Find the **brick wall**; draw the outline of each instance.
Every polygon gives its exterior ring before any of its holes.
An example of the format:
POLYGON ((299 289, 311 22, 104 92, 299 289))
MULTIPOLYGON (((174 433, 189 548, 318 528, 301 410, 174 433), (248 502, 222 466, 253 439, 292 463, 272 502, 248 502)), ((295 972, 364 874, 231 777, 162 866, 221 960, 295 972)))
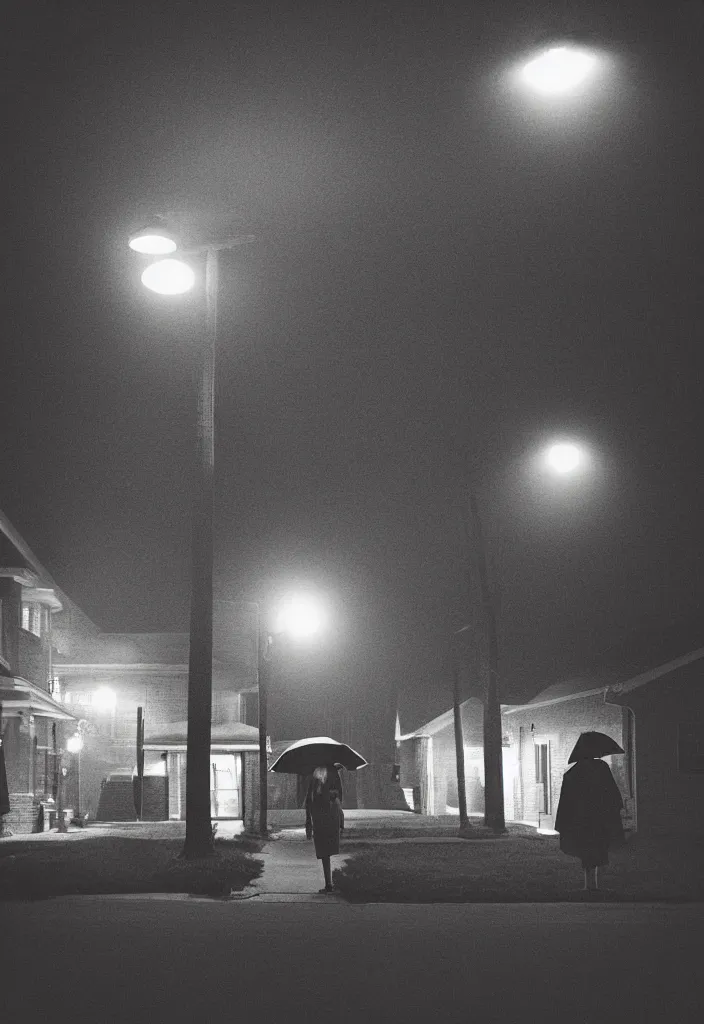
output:
POLYGON ((18 632, 18 675, 34 683, 43 689, 48 691, 51 671, 51 640, 48 628, 48 611, 42 607, 42 615, 43 631, 41 637, 20 628, 18 632))
POLYGON ((16 793, 10 792, 10 812, 2 817, 3 827, 15 834, 26 834, 38 831, 38 826, 40 806, 32 793, 16 793))
POLYGON ((244 829, 248 832, 258 832, 259 826, 259 751, 244 751, 243 756, 243 779, 244 801, 244 829))
POLYGON ((21 585, 11 578, 5 577, 0 577, 0 601, 2 601, 2 641, 0 647, 4 660, 8 663, 10 674, 18 674, 19 652, 19 640, 21 593, 21 585))
MULTIPOLYGON (((581 731, 597 730, 608 734, 623 746, 623 715, 621 709, 605 704, 601 693, 545 706, 526 709, 503 717, 503 728, 516 752, 522 747, 516 814, 519 820, 537 821, 537 792, 534 745, 536 741, 550 742, 550 778, 551 820, 556 812, 563 776, 568 767, 568 758, 581 731), (523 726, 523 737, 520 743, 519 729, 523 726)), ((622 754, 611 759, 607 759, 624 798, 628 796, 627 768, 622 754)))
POLYGON ((62 595, 62 611, 53 613, 51 617, 51 630, 54 649, 65 657, 79 661, 84 652, 92 653, 100 632, 98 628, 82 610, 69 599, 62 595))
POLYGON ((627 694, 610 696, 610 700, 621 701, 633 710, 635 718, 635 767, 638 831, 648 835, 704 835, 704 773, 691 773, 681 770, 678 757, 678 742, 681 725, 701 737, 704 752, 704 665, 700 662, 685 667, 667 677, 656 680, 627 694))

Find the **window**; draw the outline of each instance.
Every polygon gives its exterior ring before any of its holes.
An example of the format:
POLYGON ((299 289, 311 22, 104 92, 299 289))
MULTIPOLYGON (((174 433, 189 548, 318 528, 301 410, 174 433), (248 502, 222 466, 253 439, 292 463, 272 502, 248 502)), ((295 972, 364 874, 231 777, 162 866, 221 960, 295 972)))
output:
POLYGON ((704 773, 704 725, 695 723, 679 724, 678 731, 678 769, 680 773, 695 774, 704 773))
POLYGON ((21 608, 21 626, 23 630, 30 632, 39 637, 41 636, 41 606, 35 603, 29 603, 23 602, 21 608))

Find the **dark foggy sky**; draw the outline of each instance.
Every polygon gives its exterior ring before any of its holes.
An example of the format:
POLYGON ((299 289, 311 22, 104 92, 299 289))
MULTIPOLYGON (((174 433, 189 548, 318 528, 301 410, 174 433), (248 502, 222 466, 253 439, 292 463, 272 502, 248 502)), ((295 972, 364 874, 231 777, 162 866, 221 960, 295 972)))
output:
POLYGON ((352 707, 390 708, 397 687, 409 727, 449 706, 445 635, 467 621, 459 470, 468 458, 474 467, 500 600, 504 694, 528 698, 642 621, 690 613, 699 600, 702 547, 701 400, 701 199, 704 8, 701 3, 480 4, 150 4, 121 12, 101 3, 61 6, 29 1, 15 16, 4 41, 9 124, 4 196, 1 505, 64 589, 107 631, 187 629, 188 602, 189 471, 194 423, 193 386, 202 295, 166 301, 141 289, 139 259, 126 249, 125 236, 141 215, 174 209, 194 236, 252 231, 259 242, 223 258, 217 388, 216 587, 221 596, 251 598, 294 579, 312 580, 330 593, 336 626, 327 641, 309 654, 291 652, 281 686, 291 702, 287 730, 323 692, 352 707), (556 112, 508 87, 505 71, 548 32, 586 31, 615 58, 612 69, 589 95, 556 112), (584 438, 598 457, 592 471, 565 490, 537 476, 530 457, 554 433, 584 438))

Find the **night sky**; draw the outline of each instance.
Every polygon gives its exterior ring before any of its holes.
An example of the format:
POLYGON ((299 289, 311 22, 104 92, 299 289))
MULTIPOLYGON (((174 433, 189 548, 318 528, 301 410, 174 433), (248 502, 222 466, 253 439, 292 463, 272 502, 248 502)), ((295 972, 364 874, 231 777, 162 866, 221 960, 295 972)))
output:
POLYGON ((630 630, 697 611, 702 559, 702 217, 704 4, 697 2, 473 3, 54 4, 26 1, 7 24, 4 42, 6 121, 2 315, 0 505, 66 592, 106 631, 167 631, 188 629, 190 488, 202 290, 170 300, 145 292, 138 279, 144 263, 125 246, 128 232, 150 213, 175 211, 189 240, 253 232, 258 242, 222 257, 216 411, 216 595, 249 600, 306 580, 329 595, 333 628, 311 651, 288 650, 271 710, 275 734, 297 734, 323 695, 366 714, 369 731, 383 737, 399 690, 404 731, 450 706, 447 635, 472 617, 461 513, 466 469, 472 472, 484 519, 500 616, 502 693, 518 700, 575 671, 630 630), (557 105, 521 92, 507 73, 544 38, 567 31, 586 33, 609 57, 589 91, 557 105), (592 459, 580 477, 561 485, 538 470, 535 453, 557 435, 583 441, 592 459))

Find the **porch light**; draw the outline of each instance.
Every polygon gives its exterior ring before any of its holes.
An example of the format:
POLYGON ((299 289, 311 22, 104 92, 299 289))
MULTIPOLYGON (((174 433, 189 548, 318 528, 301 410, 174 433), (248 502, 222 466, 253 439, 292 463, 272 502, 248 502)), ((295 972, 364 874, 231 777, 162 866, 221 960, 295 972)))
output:
POLYGON ((83 746, 83 739, 80 734, 76 733, 67 739, 66 744, 66 748, 69 753, 76 753, 80 752, 83 746))

